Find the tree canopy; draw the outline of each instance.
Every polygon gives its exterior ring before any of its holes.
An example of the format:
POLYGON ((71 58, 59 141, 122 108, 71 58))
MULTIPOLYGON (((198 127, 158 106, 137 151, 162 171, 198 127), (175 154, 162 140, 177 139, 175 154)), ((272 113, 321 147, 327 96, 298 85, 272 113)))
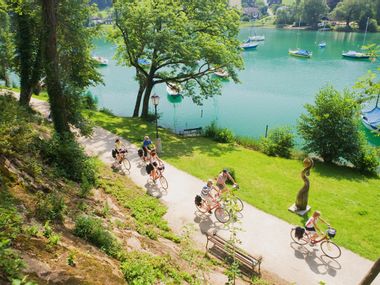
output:
MULTIPOLYGON (((243 64, 239 48, 237 37, 239 30, 239 12, 233 8, 228 7, 225 0, 206 1, 198 0, 175 0, 171 1, 157 0, 118 0, 114 3, 117 31, 112 37, 117 44, 117 57, 120 63, 135 67, 140 84, 144 91, 142 116, 147 116, 149 100, 152 89, 156 84, 172 82, 182 84, 185 95, 191 96, 194 102, 201 103, 202 99, 220 93, 220 83, 213 75, 215 68, 225 68, 233 80, 237 82, 236 69, 242 68, 243 64), (145 59, 145 64, 140 60, 145 59)), ((138 96, 136 104, 140 104, 138 96)))
POLYGON ((305 0, 303 1, 302 14, 302 21, 306 23, 314 28, 317 28, 317 25, 321 18, 321 17, 326 15, 329 10, 329 8, 327 5, 325 0, 305 0))

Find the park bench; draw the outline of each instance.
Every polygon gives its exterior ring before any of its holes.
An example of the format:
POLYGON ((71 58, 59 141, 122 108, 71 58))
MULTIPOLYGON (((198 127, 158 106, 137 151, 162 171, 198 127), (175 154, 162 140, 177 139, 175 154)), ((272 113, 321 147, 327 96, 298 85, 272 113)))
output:
POLYGON ((196 128, 184 129, 184 130, 179 132, 179 135, 184 136, 200 136, 202 133, 202 127, 198 127, 196 128))
MULTIPOLYGON (((226 260, 227 262, 231 262, 232 258, 230 255, 232 251, 232 245, 226 240, 214 232, 212 233, 207 233, 206 252, 210 252, 216 257, 222 260, 226 260), (214 245, 209 248, 208 245, 210 241, 214 245)), ((239 263, 241 272, 252 279, 254 273, 260 274, 260 268, 262 260, 261 256, 256 258, 251 255, 240 248, 235 246, 235 258, 239 263), (255 270, 257 267, 257 271, 255 270)))

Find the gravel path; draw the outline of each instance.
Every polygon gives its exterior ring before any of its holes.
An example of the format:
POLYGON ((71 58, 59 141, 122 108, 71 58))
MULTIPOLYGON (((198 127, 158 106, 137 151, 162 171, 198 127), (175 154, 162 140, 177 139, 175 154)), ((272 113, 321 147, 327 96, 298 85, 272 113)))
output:
MULTIPOLYGON (((254 256, 263 255, 263 269, 276 274, 287 281, 300 285, 317 285, 321 280, 328 285, 357 285, 372 265, 372 262, 357 255, 343 248, 341 257, 337 260, 328 259, 321 251, 319 245, 302 247, 292 243, 289 235, 292 225, 245 203, 241 218, 241 226, 244 230, 238 235, 242 242, 241 247, 254 256)), ((128 157, 132 165, 129 176, 136 184, 146 189, 148 193, 161 199, 168 207, 166 218, 175 232, 180 232, 184 225, 194 224, 197 230, 194 235, 194 241, 203 246, 206 241, 204 233, 211 230, 218 230, 220 235, 228 237, 228 233, 213 215, 198 214, 194 205, 194 196, 200 192, 204 182, 166 163, 165 176, 169 183, 169 188, 166 192, 154 185, 147 183, 148 177, 140 162, 135 146, 124 140, 129 150, 128 157)), ((97 126, 91 138, 80 138, 79 140, 89 154, 98 156, 104 163, 112 164, 111 150, 117 136, 97 126)), ((49 108, 47 103, 32 98, 32 106, 47 116, 49 108)), ((380 285, 380 275, 372 284, 380 285)))

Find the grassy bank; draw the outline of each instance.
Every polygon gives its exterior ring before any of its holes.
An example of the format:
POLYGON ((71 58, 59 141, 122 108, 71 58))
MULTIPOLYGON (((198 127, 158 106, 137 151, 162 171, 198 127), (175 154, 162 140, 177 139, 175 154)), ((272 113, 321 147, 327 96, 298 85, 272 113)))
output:
MULTIPOLYGON (((241 186, 238 195, 247 202, 264 211, 274 215, 290 223, 303 224, 303 219, 288 212, 288 208, 294 201, 297 193, 303 184, 299 174, 302 169, 302 161, 271 157, 233 144, 219 144, 204 137, 190 138, 181 138, 165 130, 159 130, 163 146, 162 158, 179 168, 203 180, 211 177, 215 177, 222 168, 227 167, 235 170, 237 180, 241 186)), ((376 226, 376 221, 380 221, 380 214, 377 209, 380 196, 379 190, 380 180, 375 177, 367 177, 348 168, 332 166, 317 163, 311 174, 311 186, 309 201, 313 209, 319 209, 327 220, 336 228, 338 233, 336 239, 339 244, 363 256, 373 260, 379 256, 380 252, 380 228, 376 226)), ((88 112, 87 114, 94 123, 129 140, 134 143, 140 144, 144 135, 154 136, 154 125, 145 122, 137 118, 123 118, 105 114, 100 112, 88 112)))

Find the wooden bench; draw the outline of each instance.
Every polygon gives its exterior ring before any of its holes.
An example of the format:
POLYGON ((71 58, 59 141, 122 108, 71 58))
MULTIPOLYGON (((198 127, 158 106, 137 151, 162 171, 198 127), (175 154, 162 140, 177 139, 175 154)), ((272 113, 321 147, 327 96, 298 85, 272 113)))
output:
POLYGON ((200 127, 196 128, 184 129, 184 130, 179 132, 179 135, 184 136, 200 136, 202 133, 202 127, 200 127))
MULTIPOLYGON (((227 260, 227 262, 232 262, 231 252, 233 251, 232 245, 226 240, 220 236, 215 233, 207 234, 206 252, 210 252, 216 257, 222 260, 227 260), (209 241, 214 245, 208 249, 209 241)), ((247 276, 251 278, 256 273, 260 275, 260 273, 262 258, 261 256, 256 258, 251 255, 240 248, 235 247, 235 258, 239 263, 241 272, 247 276), (257 271, 255 270, 257 267, 257 271)))

